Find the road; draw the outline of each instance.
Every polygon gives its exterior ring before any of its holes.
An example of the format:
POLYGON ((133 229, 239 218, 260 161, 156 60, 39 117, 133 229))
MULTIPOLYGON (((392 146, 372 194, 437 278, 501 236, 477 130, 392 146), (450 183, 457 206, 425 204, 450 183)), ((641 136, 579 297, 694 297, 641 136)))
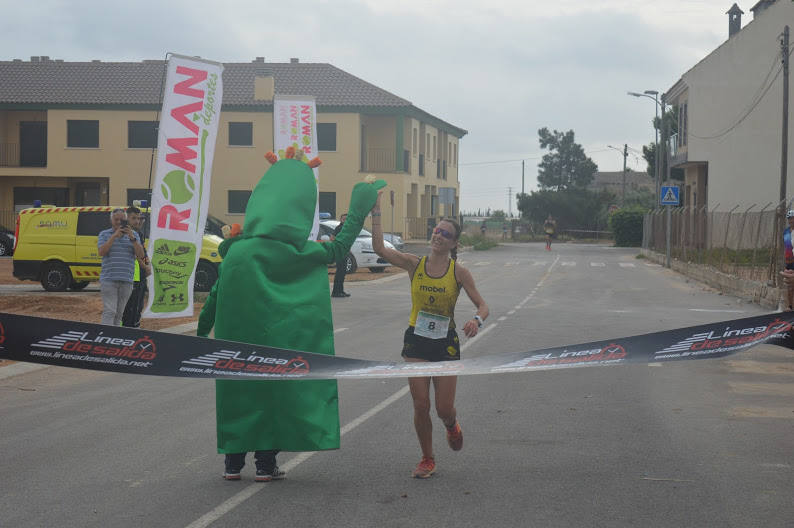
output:
MULTIPOLYGON (((794 517, 794 383, 794 359, 790 351, 764 345, 726 359, 464 377, 459 380, 457 406, 465 440, 463 451, 451 452, 445 444, 441 423, 435 420, 437 474, 427 480, 410 479, 410 472, 420 457, 404 380, 347 380, 339 382, 343 448, 332 452, 279 455, 279 464, 289 472, 286 481, 254 484, 251 458, 239 483, 221 480, 222 456, 215 454, 214 391, 212 382, 111 374, 52 367, 0 380, 0 473, 4 477, 0 501, 0 527, 66 526, 229 527, 271 525, 303 527, 659 526, 790 526, 794 517)), ((721 294, 635 256, 637 251, 590 245, 557 244, 548 253, 542 244, 508 244, 483 252, 463 252, 459 261, 469 268, 492 311, 481 337, 462 345, 465 358, 601 340, 761 314, 760 307, 721 294)), ((410 306, 407 277, 403 275, 372 282, 345 285, 353 297, 333 300, 337 355, 397 361, 410 306)), ((463 293, 456 310, 460 321, 474 312, 463 293)))

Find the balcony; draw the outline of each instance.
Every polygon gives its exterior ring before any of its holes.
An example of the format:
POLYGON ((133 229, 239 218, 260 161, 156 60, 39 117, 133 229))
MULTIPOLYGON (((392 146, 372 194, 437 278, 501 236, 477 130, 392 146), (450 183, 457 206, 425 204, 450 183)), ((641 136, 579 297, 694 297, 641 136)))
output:
POLYGON ((0 167, 19 167, 19 145, 14 143, 0 143, 0 167))
POLYGON ((688 159, 688 151, 686 145, 678 145, 678 134, 676 133, 668 138, 667 150, 670 162, 670 167, 676 167, 687 163, 688 159))

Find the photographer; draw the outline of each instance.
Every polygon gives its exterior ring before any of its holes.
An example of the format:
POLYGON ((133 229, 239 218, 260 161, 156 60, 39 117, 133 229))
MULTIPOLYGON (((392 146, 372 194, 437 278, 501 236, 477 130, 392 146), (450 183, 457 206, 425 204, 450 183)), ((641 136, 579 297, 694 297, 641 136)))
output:
POLYGON ((103 303, 103 308, 101 324, 119 326, 121 321, 125 306, 132 292, 136 259, 142 260, 146 257, 139 235, 129 226, 125 210, 121 208, 112 210, 110 218, 112 227, 99 233, 98 238, 98 252, 102 259, 100 278, 100 287, 103 303))

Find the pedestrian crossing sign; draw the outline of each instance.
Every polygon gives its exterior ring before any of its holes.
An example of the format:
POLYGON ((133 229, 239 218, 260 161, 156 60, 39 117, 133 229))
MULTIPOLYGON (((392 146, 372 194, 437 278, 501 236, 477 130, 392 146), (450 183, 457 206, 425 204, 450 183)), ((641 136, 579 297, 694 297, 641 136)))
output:
POLYGON ((660 203, 662 205, 667 205, 678 206, 680 202, 679 197, 679 186, 661 186, 660 203))

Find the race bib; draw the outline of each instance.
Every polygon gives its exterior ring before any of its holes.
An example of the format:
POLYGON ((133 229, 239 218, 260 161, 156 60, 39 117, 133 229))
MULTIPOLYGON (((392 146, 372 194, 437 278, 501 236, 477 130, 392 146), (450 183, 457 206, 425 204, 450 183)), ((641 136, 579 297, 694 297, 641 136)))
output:
POLYGON ((420 311, 417 316, 414 332, 413 334, 432 339, 439 339, 446 338, 449 328, 450 318, 435 314, 420 311))

